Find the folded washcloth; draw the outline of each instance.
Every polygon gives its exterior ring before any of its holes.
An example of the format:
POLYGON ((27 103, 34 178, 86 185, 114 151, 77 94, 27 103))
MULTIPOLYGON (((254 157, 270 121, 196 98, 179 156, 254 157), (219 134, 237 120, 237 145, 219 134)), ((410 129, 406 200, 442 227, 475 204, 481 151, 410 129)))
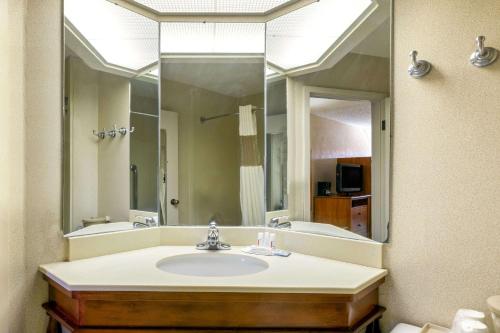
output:
POLYGON ((460 332, 459 329, 459 324, 464 320, 471 320, 478 321, 482 323, 484 323, 485 319, 485 314, 482 312, 477 311, 468 309, 459 309, 456 314, 453 321, 452 328, 452 332, 460 332))
POLYGON ((488 333, 488 328, 484 323, 477 320, 469 319, 463 319, 458 322, 454 327, 453 333, 488 333))
POLYGON ((243 252, 251 254, 269 256, 278 256, 287 257, 291 255, 291 252, 283 250, 275 249, 267 247, 260 247, 255 245, 251 245, 253 246, 246 247, 242 249, 243 252))

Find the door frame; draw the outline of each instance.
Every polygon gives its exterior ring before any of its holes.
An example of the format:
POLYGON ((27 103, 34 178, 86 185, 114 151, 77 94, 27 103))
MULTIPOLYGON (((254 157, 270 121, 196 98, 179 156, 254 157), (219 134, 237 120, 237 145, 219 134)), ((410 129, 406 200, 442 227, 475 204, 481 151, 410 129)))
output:
POLYGON ((372 173, 377 173, 380 177, 372 177, 372 194, 376 192, 372 215, 385 223, 379 223, 378 227, 372 228, 372 237, 385 242, 388 237, 389 213, 390 169, 390 134, 391 130, 390 117, 390 101, 386 94, 371 92, 320 87, 314 86, 307 86, 291 78, 287 78, 288 140, 289 144, 288 165, 288 174, 289 212, 291 217, 296 220, 311 221, 311 181, 310 176, 311 172, 310 111, 310 98, 315 97, 348 100, 369 100, 372 105, 372 124, 385 122, 385 131, 372 129, 372 160, 376 153, 380 160, 372 161, 372 173))
MULTIPOLYGON (((178 182, 179 178, 179 158, 178 123, 179 125, 178 114, 174 111, 161 109, 160 126, 160 141, 161 139, 161 131, 163 128, 166 132, 166 139, 165 156, 166 164, 165 166, 164 175, 160 174, 160 178, 165 177, 165 188, 164 197, 159 199, 163 201, 163 203, 165 208, 166 216, 164 216, 162 211, 162 218, 165 222, 165 225, 179 225, 179 209, 177 205, 173 211, 169 199, 169 193, 172 189, 168 182, 169 178, 175 178, 173 177, 168 177, 169 171, 169 155, 171 154, 168 148, 170 135, 167 130, 169 125, 171 126, 174 122, 169 122, 174 115, 175 121, 175 133, 174 135, 177 139, 174 154, 177 160, 176 175, 177 184, 175 184, 174 189, 177 193, 175 198, 179 200, 179 186, 178 182)), ((161 211, 161 202, 159 208, 161 211)), ((160 182, 164 181, 162 178, 160 182)), ((160 150, 161 148, 161 142, 160 144, 160 150)), ((160 195, 161 191, 159 191, 160 195)))

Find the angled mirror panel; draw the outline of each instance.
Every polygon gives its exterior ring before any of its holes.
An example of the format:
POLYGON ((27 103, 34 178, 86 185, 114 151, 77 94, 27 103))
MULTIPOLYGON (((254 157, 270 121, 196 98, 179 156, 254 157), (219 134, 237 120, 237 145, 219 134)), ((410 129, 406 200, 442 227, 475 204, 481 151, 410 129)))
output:
POLYGON ((162 23, 162 42, 161 88, 162 99, 160 164, 165 165, 164 178, 165 196, 160 199, 163 205, 162 212, 167 225, 206 225, 212 216, 221 225, 247 226, 264 224, 264 175, 265 129, 264 124, 265 78, 265 25, 241 23, 162 23))
POLYGON ((291 230, 345 238, 385 242, 389 232, 390 135, 391 109, 390 73, 391 40, 390 1, 339 1, 331 0, 312 4, 269 22, 266 29, 267 91, 268 114, 266 127, 267 145, 266 196, 267 220, 278 217, 283 226, 288 226, 285 222, 289 219, 291 230), (282 168, 284 149, 279 149, 279 136, 271 137, 280 132, 280 127, 288 132, 286 154, 293 156, 287 169, 282 168), (285 89, 278 89, 282 77, 286 78, 285 89), (281 116, 278 110, 286 108, 286 117, 281 116), (276 104, 276 99, 285 99, 287 103, 276 104))
POLYGON ((154 66, 158 67, 159 47, 159 24, 148 19, 102 0, 81 1, 65 0, 64 96, 65 100, 63 153, 64 157, 63 214, 63 228, 69 237, 73 236, 132 229, 134 222, 145 222, 145 216, 157 219, 158 139, 158 113, 159 107, 157 70, 155 75, 154 66), (139 171, 135 180, 136 197, 135 204, 133 198, 134 188, 131 168, 139 171))

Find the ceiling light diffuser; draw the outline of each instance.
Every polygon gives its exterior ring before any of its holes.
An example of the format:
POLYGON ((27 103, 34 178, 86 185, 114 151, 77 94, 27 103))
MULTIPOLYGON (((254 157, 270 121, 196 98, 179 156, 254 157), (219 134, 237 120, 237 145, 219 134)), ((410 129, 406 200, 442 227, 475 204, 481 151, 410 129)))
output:
POLYGON ((162 13, 263 13, 291 1, 287 0, 136 0, 134 1, 162 13))
POLYGON ((209 53, 222 54, 263 54, 265 51, 265 23, 184 23, 168 22, 161 24, 161 52, 169 54, 205 54, 209 53))
POLYGON ((267 60, 278 67, 288 70, 317 62, 326 51, 338 40, 372 3, 372 0, 323 0, 304 7, 268 22, 266 36, 267 60))
POLYGON ((134 70, 138 70, 156 62, 158 58, 158 42, 159 26, 158 22, 149 19, 105 0, 65 0, 64 12, 66 18, 76 30, 107 63, 134 70))

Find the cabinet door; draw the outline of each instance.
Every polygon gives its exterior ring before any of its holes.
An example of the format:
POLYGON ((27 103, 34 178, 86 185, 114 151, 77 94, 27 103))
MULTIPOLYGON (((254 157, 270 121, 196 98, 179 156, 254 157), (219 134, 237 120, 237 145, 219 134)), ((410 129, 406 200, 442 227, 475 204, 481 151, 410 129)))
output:
POLYGON ((346 229, 350 229, 350 209, 351 201, 347 199, 343 198, 327 197, 316 197, 314 200, 314 222, 331 224, 346 229))
POLYGON ((352 208, 351 213, 351 231, 360 235, 367 237, 369 237, 368 232, 368 208, 367 204, 362 206, 357 206, 352 208))

